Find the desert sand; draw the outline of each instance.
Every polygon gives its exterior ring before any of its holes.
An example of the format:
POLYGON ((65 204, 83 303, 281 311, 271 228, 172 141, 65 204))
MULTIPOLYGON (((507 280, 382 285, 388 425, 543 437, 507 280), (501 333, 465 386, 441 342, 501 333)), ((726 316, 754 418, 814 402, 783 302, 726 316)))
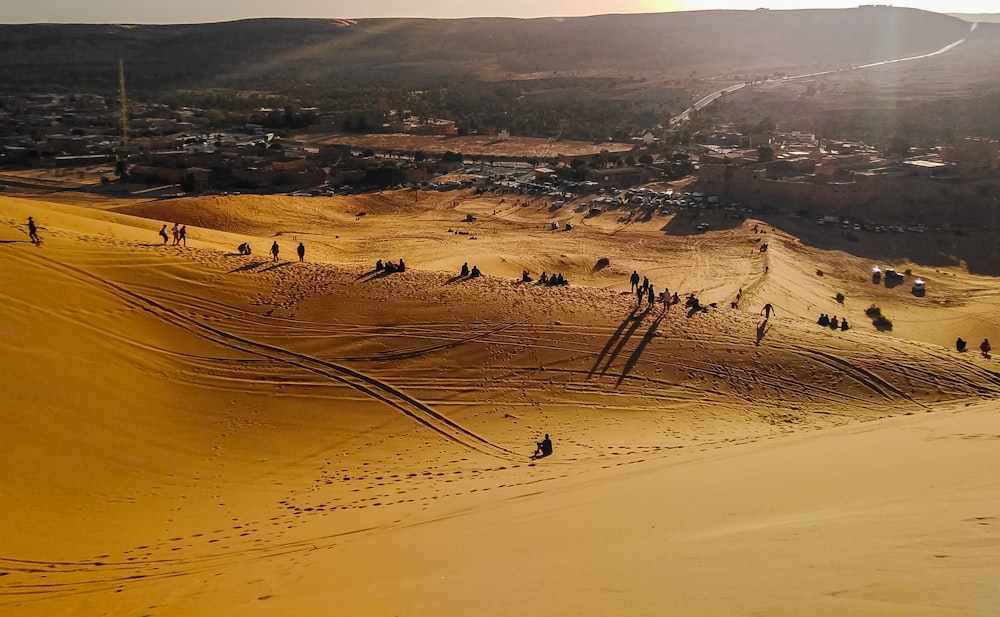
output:
POLYGON ((1000 340, 997 281, 952 268, 895 263, 928 281, 926 297, 870 283, 871 260, 811 247, 764 223, 710 218, 712 231, 694 234, 695 221, 666 217, 624 223, 621 211, 589 216, 586 208, 499 196, 401 191, 331 199, 241 195, 93 205, 0 196, 0 375, 0 470, 0 614, 7 615, 630 615, 994 615, 1000 608, 1000 363, 975 351, 981 339, 1000 340), (681 295, 695 293, 710 310, 637 306, 627 278, 633 270, 681 295), (521 270, 565 274, 570 286, 548 287, 518 282, 521 270), (176 221, 189 226, 187 247, 163 246, 157 230, 176 221), (895 322, 892 332, 877 332, 864 312, 873 303, 895 322), (850 330, 833 332, 814 323, 821 312, 849 318, 850 330), (403 259, 408 271, 384 276, 372 270, 376 259, 403 259), (548 432, 555 454, 532 461, 535 444, 548 432), (41 224, 42 245, 27 242, 27 216, 41 224), (483 269, 479 280, 456 276, 463 262, 483 269), (573 231, 552 231, 551 221, 575 223, 573 231), (958 335, 970 342, 970 352, 954 351, 958 335), (281 246, 279 262, 266 253, 274 240, 281 246), (250 257, 235 253, 243 240, 254 248, 250 257), (304 263, 293 255, 299 241, 307 247, 304 263))

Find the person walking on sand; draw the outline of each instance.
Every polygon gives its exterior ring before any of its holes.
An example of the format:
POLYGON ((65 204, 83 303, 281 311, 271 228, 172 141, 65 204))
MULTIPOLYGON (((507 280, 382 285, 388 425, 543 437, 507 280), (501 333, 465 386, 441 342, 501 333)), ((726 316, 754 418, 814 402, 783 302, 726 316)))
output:
POLYGON ((40 237, 38 235, 37 230, 37 226, 35 222, 30 215, 27 222, 29 233, 29 238, 34 245, 40 245, 41 243, 40 237))
POLYGON ((179 230, 178 235, 179 233, 179 243, 186 247, 186 225, 182 225, 179 230))
POLYGON ((636 292, 637 298, 637 306, 641 306, 643 297, 644 295, 644 290, 640 287, 641 288, 637 288, 636 292))
POLYGON ((279 247, 278 242, 274 241, 270 250, 273 257, 273 261, 277 262, 279 254, 279 247))
POLYGON ((636 270, 634 270, 630 278, 631 286, 632 291, 635 292, 638 287, 639 282, 640 278, 636 270))
POLYGON ((990 356, 991 346, 988 339, 984 339, 980 345, 980 349, 984 358, 989 358, 990 356))
POLYGON ((765 304, 761 312, 761 313, 765 315, 765 319, 769 319, 770 315, 774 309, 770 303, 766 303, 768 304, 765 304))
POLYGON ((653 308, 655 302, 655 298, 654 289, 651 283, 648 287, 647 292, 648 296, 647 297, 648 308, 651 309, 653 308))
POLYGON ((301 241, 297 248, 297 252, 299 259, 300 262, 304 261, 305 249, 304 245, 301 241))
POLYGON ((159 233, 159 234, 163 241, 164 246, 168 241, 167 225, 165 224, 164 223, 159 233))
POLYGON ((643 293, 648 289, 649 285, 648 277, 643 277, 641 288, 643 293))
POLYGON ((172 228, 173 245, 179 245, 180 235, 179 226, 176 222, 172 228))

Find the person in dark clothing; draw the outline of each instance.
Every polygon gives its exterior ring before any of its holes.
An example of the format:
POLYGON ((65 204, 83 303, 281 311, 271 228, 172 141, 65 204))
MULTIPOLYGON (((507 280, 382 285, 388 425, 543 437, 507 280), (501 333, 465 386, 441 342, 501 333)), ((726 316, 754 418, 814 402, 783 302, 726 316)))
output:
POLYGON ((648 307, 651 308, 653 307, 655 300, 655 296, 653 287, 650 283, 647 290, 648 297, 647 298, 648 307))
POLYGON ((774 309, 770 303, 766 303, 764 307, 761 312, 765 315, 765 319, 769 319, 770 315, 774 309))
POLYGON ((477 266, 473 266, 470 272, 470 278, 476 278, 481 276, 481 272, 478 268, 477 266))
POLYGON ((988 358, 990 357, 991 346, 988 339, 984 339, 980 345, 980 349, 983 357, 988 358))
POLYGON ((405 262, 401 257, 398 263, 398 272, 404 272, 406 268, 405 262))
MULTIPOLYGON (((251 255, 251 246, 245 242, 239 245, 238 250, 241 255, 251 255)), ((164 239, 164 243, 166 243, 166 239, 165 226, 164 227, 164 233, 163 231, 164 239)))
POLYGON ((643 277, 641 288, 643 293, 645 293, 649 286, 649 284, 648 277, 643 277))
POLYGON ((29 238, 34 245, 40 245, 41 241, 37 233, 37 226, 32 217, 28 216, 28 222, 29 238))
POLYGON ((301 241, 297 248, 297 252, 299 259, 300 262, 304 261, 305 249, 304 245, 301 241))
POLYGON ((270 250, 273 257, 273 261, 278 261, 279 251, 279 247, 278 242, 274 241, 270 250))
POLYGON ((468 276, 470 271, 467 262, 462 264, 462 268, 461 266, 460 276, 468 276))
POLYGON ((553 446, 548 434, 545 434, 544 438, 541 442, 537 442, 536 450, 532 456, 532 458, 539 458, 549 456, 553 453, 553 446))
POLYGON ((834 330, 839 328, 839 322, 838 317, 834 316, 830 319, 830 323, 829 327, 834 330))
POLYGON ((377 271, 381 271, 384 269, 384 265, 381 259, 380 259, 376 261, 375 270, 377 271))
POLYGON ((166 244, 168 241, 167 225, 165 224, 164 224, 159 232, 159 234, 163 240, 163 244, 166 244))
POLYGON ((543 285, 548 283, 548 278, 547 274, 543 271, 538 281, 538 284, 543 284, 543 285))
POLYGON ((956 341, 956 348, 958 352, 965 352, 967 348, 967 342, 959 337, 956 341))
POLYGON ((636 290, 637 300, 637 306, 641 306, 643 297, 644 295, 644 290, 640 287, 639 286, 636 290))
POLYGON ((637 290, 639 283, 640 278, 637 271, 633 271, 633 272, 630 278, 631 288, 633 292, 637 290))
POLYGON ((846 318, 845 318, 841 320, 841 325, 840 327, 841 331, 845 331, 849 329, 848 322, 846 318))

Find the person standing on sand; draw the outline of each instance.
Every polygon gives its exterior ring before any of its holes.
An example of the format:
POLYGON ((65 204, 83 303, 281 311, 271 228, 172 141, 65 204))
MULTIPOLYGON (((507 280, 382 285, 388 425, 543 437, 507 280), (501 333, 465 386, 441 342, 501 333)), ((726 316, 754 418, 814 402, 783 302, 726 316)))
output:
POLYGON ((643 293, 648 289, 649 285, 648 277, 643 277, 641 288, 643 293))
POLYGON ((179 243, 186 247, 186 225, 182 225, 179 230, 178 235, 179 233, 179 243))
POLYGON ((270 250, 273 256, 273 261, 277 262, 279 254, 279 247, 278 242, 274 241, 270 250))
POLYGON ((172 228, 173 245, 178 245, 180 238, 179 226, 176 222, 172 228))
POLYGON ((636 270, 634 270, 630 278, 631 286, 632 291, 635 292, 637 290, 640 278, 636 270))
POLYGON ((644 290, 641 288, 637 287, 636 292, 637 298, 637 302, 638 300, 637 306, 641 306, 643 297, 644 295, 644 290))
POLYGON ((165 224, 164 224, 159 232, 159 234, 163 241, 164 246, 168 241, 167 225, 165 224))
POLYGON ((980 345, 980 349, 984 358, 989 358, 990 356, 991 346, 988 339, 984 339, 980 345))
POLYGON ((37 226, 33 219, 30 215, 27 222, 29 233, 29 238, 34 245, 40 245, 41 241, 37 233, 37 226))
POLYGON ((653 308, 655 301, 655 296, 653 287, 650 283, 647 290, 648 295, 647 298, 648 307, 651 309, 653 308))
POLYGON ((765 315, 765 320, 769 319, 770 315, 774 309, 770 303, 767 303, 762 310, 761 313, 765 315))
POLYGON ((304 261, 305 249, 304 245, 301 241, 297 248, 297 252, 299 259, 300 262, 304 261))

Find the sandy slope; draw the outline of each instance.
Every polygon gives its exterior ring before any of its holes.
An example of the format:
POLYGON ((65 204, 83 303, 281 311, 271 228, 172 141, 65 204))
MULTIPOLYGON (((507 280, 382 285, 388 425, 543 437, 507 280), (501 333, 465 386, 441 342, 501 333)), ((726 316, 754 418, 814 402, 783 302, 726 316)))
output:
POLYGON ((764 255, 751 225, 714 220, 711 234, 688 235, 691 223, 664 218, 624 224, 614 212, 587 219, 584 212, 468 195, 388 193, 347 200, 252 197, 147 202, 113 212, 0 197, 0 356, 3 489, 0 504, 0 607, 5 615, 508 614, 529 610, 563 614, 787 615, 990 615, 1000 604, 996 529, 1000 372, 995 361, 952 351, 954 337, 999 339, 995 282, 956 270, 937 273, 925 298, 871 284, 863 260, 804 247, 793 238, 768 230, 764 255), (633 269, 718 307, 690 316, 681 306, 636 309, 625 278, 633 269), (513 282, 522 269, 563 272, 575 284, 557 289, 513 282), (190 225, 187 248, 159 246, 158 226, 175 220, 190 225), (388 277, 370 272, 373 259, 404 256, 411 269, 388 277), (873 302, 895 321, 893 333, 877 333, 862 313, 873 302), (813 324, 819 311, 850 317, 852 330, 834 333, 813 324), (557 455, 533 463, 527 456, 543 431, 553 434, 557 455), (42 247, 27 244, 23 223, 30 213, 44 226, 42 247), (488 275, 471 281, 453 275, 466 260, 488 275), (298 240, 307 244, 307 263, 286 261, 298 240), (276 238, 286 259, 274 264, 263 253, 276 238), (577 224, 572 232, 551 232, 553 219, 577 224), (233 254, 243 239, 255 246, 251 258, 233 254), (766 322, 758 313, 767 301, 778 313, 766 322), (459 223, 466 211, 480 215, 476 224, 459 223), (742 287, 742 306, 728 305, 742 287))

